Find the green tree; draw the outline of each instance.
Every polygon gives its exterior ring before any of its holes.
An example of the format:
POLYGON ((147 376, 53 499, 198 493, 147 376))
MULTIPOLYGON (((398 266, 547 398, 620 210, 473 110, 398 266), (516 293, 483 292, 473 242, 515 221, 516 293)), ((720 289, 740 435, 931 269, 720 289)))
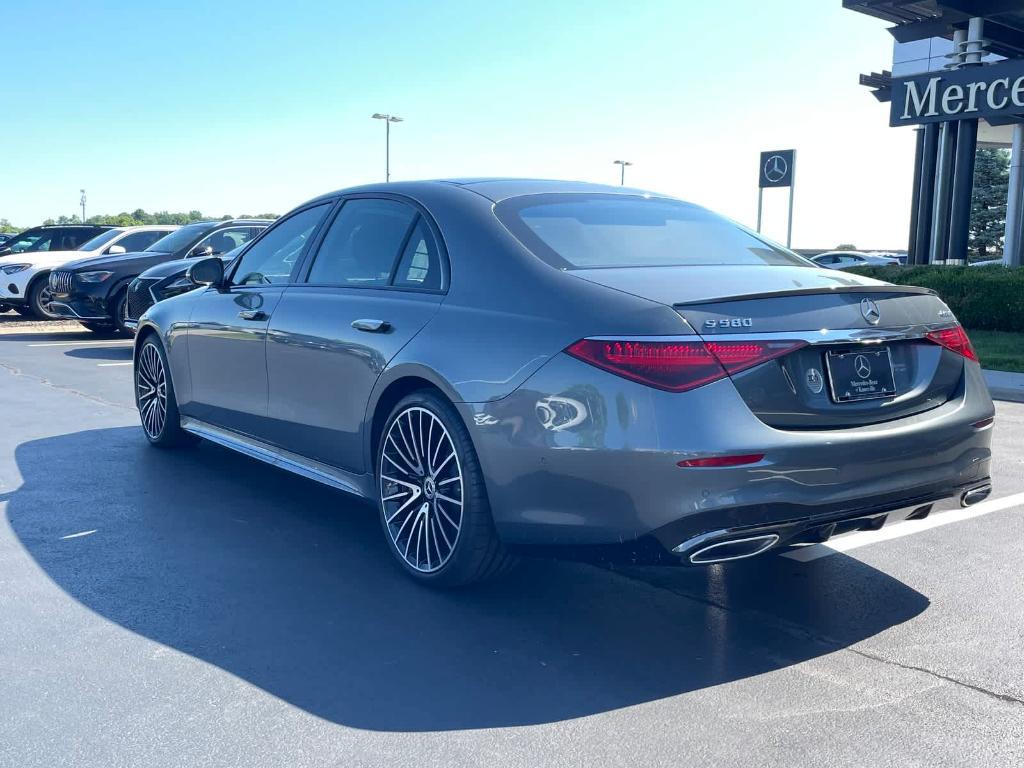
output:
POLYGON ((982 148, 977 151, 969 238, 970 254, 982 259, 1002 253, 1002 240, 1004 235, 1008 188, 1010 155, 1008 149, 982 148))
POLYGON ((837 246, 835 250, 844 251, 858 251, 855 245, 847 243, 842 243, 837 246))
POLYGON ((0 218, 0 232, 18 232, 22 230, 12 225, 8 219, 4 218, 0 218))

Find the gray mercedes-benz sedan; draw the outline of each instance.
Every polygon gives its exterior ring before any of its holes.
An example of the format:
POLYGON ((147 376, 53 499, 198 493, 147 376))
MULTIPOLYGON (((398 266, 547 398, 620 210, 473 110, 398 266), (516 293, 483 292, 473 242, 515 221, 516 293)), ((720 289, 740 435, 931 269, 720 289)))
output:
POLYGON ((136 397, 146 438, 156 446, 180 445, 198 436, 375 502, 389 546, 404 570, 423 582, 454 586, 503 571, 516 551, 555 552, 571 557, 671 564, 721 563, 928 513, 940 499, 970 504, 989 494, 990 442, 994 411, 971 343, 947 306, 933 292, 826 270, 703 208, 652 193, 569 182, 503 179, 375 184, 320 196, 284 216, 244 248, 226 271, 220 258, 200 260, 188 272, 200 289, 159 302, 141 317, 134 352, 136 397))

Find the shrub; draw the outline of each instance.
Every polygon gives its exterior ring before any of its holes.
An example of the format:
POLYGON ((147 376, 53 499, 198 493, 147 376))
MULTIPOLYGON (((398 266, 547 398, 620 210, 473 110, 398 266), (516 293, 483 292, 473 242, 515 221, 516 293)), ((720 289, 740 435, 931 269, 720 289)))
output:
POLYGON ((959 267, 931 265, 901 267, 886 266, 857 268, 849 271, 895 284, 920 286, 934 290, 950 308, 966 328, 973 329, 1024 332, 1024 267, 1006 267, 999 265, 980 267, 959 267))

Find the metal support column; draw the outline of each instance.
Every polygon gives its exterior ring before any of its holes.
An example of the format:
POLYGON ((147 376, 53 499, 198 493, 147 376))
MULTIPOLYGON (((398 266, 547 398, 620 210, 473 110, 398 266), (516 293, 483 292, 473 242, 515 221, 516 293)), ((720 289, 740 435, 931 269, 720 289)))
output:
MULTIPOLYGON (((947 256, 947 262, 951 264, 967 264, 975 164, 977 148, 978 119, 971 119, 958 122, 955 167, 952 190, 951 216, 947 256)), ((960 43, 962 54, 962 67, 975 67, 981 65, 984 54, 984 18, 976 17, 970 19, 968 30, 960 43)))
POLYGON ((910 221, 907 264, 916 264, 916 249, 917 231, 919 215, 920 191, 924 150, 924 130, 920 128, 915 130, 916 136, 911 208, 910 215, 910 221))
POLYGON ((922 160, 922 168, 917 215, 917 235, 915 249, 916 264, 928 264, 931 260, 931 233, 934 210, 934 197, 936 174, 939 125, 934 123, 924 126, 924 148, 922 160))
POLYGON ((1013 140, 1011 153, 1003 259, 1005 265, 1020 266, 1024 261, 1021 254, 1024 249, 1024 124, 1018 122, 1013 129, 1013 140))
POLYGON ((952 196, 947 263, 961 266, 967 262, 976 153, 977 148, 978 120, 959 120, 955 162, 955 169, 952 188, 952 196))
POLYGON ((955 123, 946 122, 941 124, 937 160, 930 249, 931 263, 940 264, 944 263, 948 243, 950 194, 953 174, 953 147, 955 123))

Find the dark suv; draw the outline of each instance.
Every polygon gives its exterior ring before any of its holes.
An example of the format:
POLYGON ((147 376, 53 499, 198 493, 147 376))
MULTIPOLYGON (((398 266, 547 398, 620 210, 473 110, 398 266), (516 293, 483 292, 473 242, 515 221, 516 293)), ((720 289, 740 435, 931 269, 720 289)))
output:
POLYGON ((249 241, 270 224, 270 219, 234 219, 232 220, 198 222, 184 226, 159 240, 144 251, 129 253, 108 258, 72 261, 50 272, 51 311, 59 316, 79 320, 86 328, 98 332, 122 331, 129 334, 132 330, 124 325, 128 284, 141 273, 155 265, 179 259, 224 254, 249 241))

